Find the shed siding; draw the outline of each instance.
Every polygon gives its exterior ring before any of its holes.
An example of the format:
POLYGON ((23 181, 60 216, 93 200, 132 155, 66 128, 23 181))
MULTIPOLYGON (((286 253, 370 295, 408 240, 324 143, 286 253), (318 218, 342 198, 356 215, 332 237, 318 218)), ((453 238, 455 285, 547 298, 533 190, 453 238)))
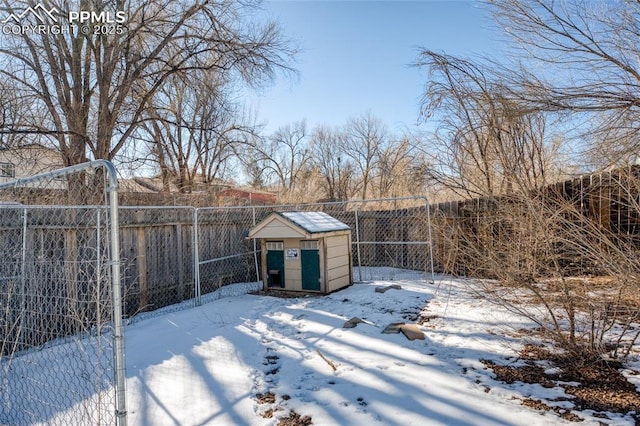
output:
POLYGON ((346 245, 341 245, 330 247, 328 247, 328 249, 327 254, 329 259, 342 257, 347 256, 350 254, 350 250, 349 246, 345 244, 346 245))
POLYGON ((348 264, 343 257, 331 257, 333 258, 328 258, 326 263, 327 267, 327 270, 330 271, 332 270, 348 264))
POLYGON ((255 234, 254 238, 270 238, 268 239, 277 238, 303 238, 306 236, 300 233, 294 229, 287 225, 279 222, 274 221, 267 225, 257 233, 255 234))
POLYGON ((326 262, 327 277, 326 284, 326 291, 331 292, 351 284, 350 252, 349 233, 341 235, 337 235, 325 238, 326 252, 327 257, 326 262))
POLYGON ((330 271, 330 275, 333 277, 327 283, 328 292, 334 291, 349 285, 351 284, 350 269, 348 265, 345 265, 341 267, 330 271))
POLYGON ((326 245, 328 249, 337 247, 345 245, 347 241, 347 234, 345 233, 340 234, 342 235, 336 235, 329 237, 325 238, 326 245))

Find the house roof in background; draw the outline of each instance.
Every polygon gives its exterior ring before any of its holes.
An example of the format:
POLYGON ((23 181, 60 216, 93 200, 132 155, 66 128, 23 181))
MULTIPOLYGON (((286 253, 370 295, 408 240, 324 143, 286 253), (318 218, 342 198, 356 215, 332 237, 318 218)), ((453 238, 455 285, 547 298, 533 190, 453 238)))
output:
POLYGON ((270 192, 264 191, 248 188, 228 188, 219 192, 220 197, 241 199, 248 200, 253 202, 262 203, 273 203, 277 202, 277 194, 270 192))

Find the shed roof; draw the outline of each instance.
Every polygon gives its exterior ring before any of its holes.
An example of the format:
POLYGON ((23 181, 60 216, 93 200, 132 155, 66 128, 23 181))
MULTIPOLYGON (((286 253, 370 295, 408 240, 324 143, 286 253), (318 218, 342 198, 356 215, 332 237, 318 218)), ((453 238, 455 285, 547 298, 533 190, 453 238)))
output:
POLYGON ((278 213, 281 215, 310 233, 316 233, 338 231, 351 229, 350 227, 342 222, 324 212, 318 211, 311 212, 284 212, 278 213))
POLYGON ((274 212, 261 222, 252 228, 249 233, 249 238, 312 238, 312 235, 344 231, 349 231, 350 227, 329 215, 323 212, 274 212))

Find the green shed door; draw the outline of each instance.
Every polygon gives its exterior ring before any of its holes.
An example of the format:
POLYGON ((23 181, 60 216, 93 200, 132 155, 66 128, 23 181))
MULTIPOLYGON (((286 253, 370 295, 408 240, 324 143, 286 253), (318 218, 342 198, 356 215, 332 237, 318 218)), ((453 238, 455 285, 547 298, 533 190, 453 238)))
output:
POLYGON ((318 241, 301 241, 301 258, 302 280, 302 290, 319 291, 320 289, 320 263, 319 256, 318 241))
POLYGON ((267 287, 278 287, 283 288, 285 287, 284 266, 284 257, 283 242, 267 242, 266 247, 267 251, 266 255, 267 275, 267 287))

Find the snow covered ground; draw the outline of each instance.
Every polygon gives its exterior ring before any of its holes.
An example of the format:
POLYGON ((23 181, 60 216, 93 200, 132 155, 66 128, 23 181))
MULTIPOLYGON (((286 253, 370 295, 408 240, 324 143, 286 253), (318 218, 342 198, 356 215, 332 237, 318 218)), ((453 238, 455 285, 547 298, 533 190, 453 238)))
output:
MULTIPOLYGON (((500 364, 515 363, 521 343, 514 335, 515 330, 534 326, 475 297, 463 280, 439 279, 432 283, 408 278, 398 272, 392 281, 375 281, 360 283, 327 296, 284 298, 248 294, 236 295, 253 287, 250 283, 231 286, 226 290, 229 295, 194 308, 169 312, 136 321, 125 328, 128 425, 274 425, 293 410, 302 417, 309 416, 315 425, 529 425, 572 424, 551 412, 536 411, 520 404, 526 398, 546 400, 568 397, 562 388, 545 388, 539 385, 499 382, 479 359, 493 360, 500 364), (419 314, 426 320, 419 326, 425 336, 424 340, 409 340, 402 334, 382 334, 387 324, 400 322, 415 323, 419 314), (374 288, 398 283, 402 288, 379 293, 374 288), (352 329, 342 327, 353 316, 364 320, 352 329)), ((634 424, 632 418, 609 412, 607 424, 634 424)), ((596 425, 603 421, 591 412, 579 412, 583 425, 596 425)), ((566 402, 546 402, 561 405, 566 402)))
MULTIPOLYGON (((407 425, 570 424, 553 413, 533 410, 520 405, 523 398, 553 399, 565 395, 561 388, 546 389, 539 385, 519 384, 508 385, 493 380, 493 374, 478 359, 486 359, 504 363, 507 356, 514 360, 519 344, 512 335, 514 330, 534 326, 483 302, 468 291, 463 281, 439 280, 433 285, 425 281, 405 280, 398 274, 393 282, 376 281, 357 284, 328 296, 287 299, 253 295, 222 298, 197 308, 173 313, 134 324, 127 329, 128 412, 130 425, 194 425, 205 424, 238 425, 272 425, 292 410, 303 416, 310 416, 315 425, 407 425), (382 330, 392 322, 412 322, 422 309, 422 316, 432 318, 422 326, 426 339, 409 341, 403 334, 383 334, 382 330), (343 329, 344 322, 355 316, 365 320, 354 328, 343 329), (398 283, 402 287, 377 294, 374 288, 398 283)), ((610 414, 616 424, 633 424, 632 419, 610 414)), ((581 412, 586 424, 598 424, 603 420, 581 412)))

